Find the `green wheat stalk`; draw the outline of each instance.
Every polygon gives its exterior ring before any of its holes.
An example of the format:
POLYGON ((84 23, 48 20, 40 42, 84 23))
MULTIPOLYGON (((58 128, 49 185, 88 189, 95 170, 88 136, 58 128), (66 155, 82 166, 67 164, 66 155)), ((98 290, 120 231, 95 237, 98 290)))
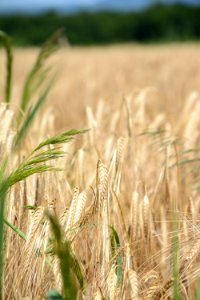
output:
POLYGON ((11 98, 11 93, 12 75, 12 67, 13 59, 12 48, 10 39, 6 33, 2 31, 0 31, 0 40, 2 40, 4 48, 5 48, 6 56, 7 60, 6 61, 6 76, 5 93, 5 101, 8 105, 9 106, 11 98))

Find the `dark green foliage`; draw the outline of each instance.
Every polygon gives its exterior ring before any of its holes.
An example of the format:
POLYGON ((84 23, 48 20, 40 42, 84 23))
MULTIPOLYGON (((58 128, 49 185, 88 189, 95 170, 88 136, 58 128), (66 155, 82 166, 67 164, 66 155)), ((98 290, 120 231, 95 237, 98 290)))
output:
POLYGON ((69 42, 73 45, 83 45, 100 44, 126 42, 152 42, 175 41, 200 40, 200 7, 189 7, 179 4, 170 6, 156 5, 143 11, 126 13, 102 12, 90 14, 91 13, 79 13, 75 15, 59 15, 54 12, 50 12, 44 15, 36 16, 1 16, 0 21, 0 28, 13 37, 13 41, 15 45, 31 45, 38 46, 53 32, 60 27, 64 28, 69 42))

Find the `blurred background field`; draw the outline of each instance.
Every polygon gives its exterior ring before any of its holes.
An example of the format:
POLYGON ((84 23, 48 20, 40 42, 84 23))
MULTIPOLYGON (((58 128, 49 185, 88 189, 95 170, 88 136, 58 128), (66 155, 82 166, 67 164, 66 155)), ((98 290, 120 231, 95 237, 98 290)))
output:
MULTIPOLYGON (((79 127, 84 126, 85 118, 85 109, 87 105, 91 105, 94 109, 100 99, 104 99, 108 107, 113 106, 118 107, 123 97, 129 95, 134 97, 141 89, 151 86, 156 88, 160 95, 164 112, 169 114, 172 122, 176 121, 177 115, 179 115, 183 107, 183 102, 187 97, 191 91, 200 91, 199 81, 200 83, 200 46, 196 43, 192 44, 179 44, 154 46, 128 45, 119 45, 103 47, 65 47, 51 60, 55 64, 58 71, 58 76, 54 87, 49 97, 49 104, 53 105, 57 119, 57 125, 59 129, 66 127, 79 127)), ((38 49, 15 49, 14 65, 13 92, 12 97, 15 103, 18 103, 21 95, 22 83, 35 60, 38 53, 38 49)), ((0 62, 2 66, 4 63, 4 57, 1 50, 0 62)), ((1 78, 1 89, 4 86, 3 75, 1 78)), ((1 70, 5 73, 5 68, 1 70)))

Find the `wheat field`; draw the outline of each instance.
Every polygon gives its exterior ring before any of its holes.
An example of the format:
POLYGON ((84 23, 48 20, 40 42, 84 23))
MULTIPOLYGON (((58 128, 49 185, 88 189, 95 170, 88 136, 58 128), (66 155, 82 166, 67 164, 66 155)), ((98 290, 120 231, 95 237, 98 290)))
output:
MULTIPOLYGON (((200 199, 200 156, 200 46, 196 44, 174 44, 170 45, 148 46, 133 45, 83 48, 66 47, 52 58, 52 63, 57 69, 57 80, 48 98, 48 102, 37 117, 20 150, 15 153, 9 164, 9 170, 13 170, 42 140, 63 130, 89 128, 88 132, 76 136, 73 140, 61 146, 67 154, 51 163, 63 171, 35 174, 11 187, 8 193, 6 205, 6 216, 10 223, 24 233, 23 239, 9 227, 5 227, 4 299, 45 299, 45 295, 54 287, 62 295, 63 283, 59 259, 50 251, 52 232, 45 214, 46 209, 59 220, 64 239, 69 242, 74 257, 80 269, 78 273, 73 269, 73 277, 78 294, 64 299, 120 299, 151 300, 164 299, 198 299, 200 267, 199 261, 200 247, 199 227, 200 199)), ((38 53, 38 49, 15 49, 14 72, 11 108, 6 109, 2 95, 0 110, 0 155, 10 152, 12 141, 16 133, 14 126, 14 114, 17 110, 23 82, 38 53)), ((0 66, 4 64, 4 53, 0 51, 0 66)), ((1 91, 5 84, 2 76, 0 83, 1 91)))

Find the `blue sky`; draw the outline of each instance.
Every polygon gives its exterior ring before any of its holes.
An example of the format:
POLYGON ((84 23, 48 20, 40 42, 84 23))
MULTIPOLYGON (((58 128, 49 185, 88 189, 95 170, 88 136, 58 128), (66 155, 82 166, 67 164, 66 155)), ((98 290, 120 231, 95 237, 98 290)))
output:
POLYGON ((137 10, 157 2, 168 4, 171 4, 176 2, 189 4, 194 5, 200 5, 200 0, 35 0, 31 1, 23 0, 0 0, 0 13, 27 12, 37 12, 52 9, 62 12, 76 11, 80 9, 89 10, 110 9, 119 10, 137 10))

